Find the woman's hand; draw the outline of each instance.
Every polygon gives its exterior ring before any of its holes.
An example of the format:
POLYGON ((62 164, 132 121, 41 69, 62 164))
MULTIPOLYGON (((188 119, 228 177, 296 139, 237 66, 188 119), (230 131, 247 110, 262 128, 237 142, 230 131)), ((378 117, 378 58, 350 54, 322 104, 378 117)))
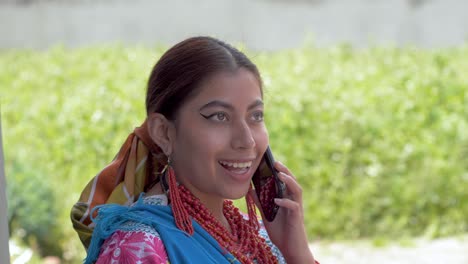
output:
MULTIPOLYGON (((285 258, 287 263, 314 263, 314 259, 309 247, 304 222, 304 218, 302 194, 302 190, 296 179, 286 166, 279 162, 275 162, 275 167, 279 172, 278 174, 281 181, 285 183, 286 187, 284 198, 280 199, 275 199, 275 202, 280 208, 273 222, 268 222, 262 213, 263 222, 271 240, 279 249, 285 258)), ((253 189, 253 195, 258 207, 261 208, 257 197, 253 189)))

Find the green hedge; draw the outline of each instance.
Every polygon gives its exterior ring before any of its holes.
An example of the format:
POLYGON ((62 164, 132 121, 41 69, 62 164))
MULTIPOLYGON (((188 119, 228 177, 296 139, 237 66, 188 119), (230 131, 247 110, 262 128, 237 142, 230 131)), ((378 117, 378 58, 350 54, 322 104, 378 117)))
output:
MULTIPOLYGON (((266 116, 272 148, 277 158, 287 164, 299 179, 304 191, 307 230, 311 239, 343 239, 367 237, 436 236, 450 235, 468 231, 468 62, 468 46, 436 50, 421 50, 410 47, 400 48, 376 47, 357 51, 346 44, 324 49, 309 47, 273 53, 248 52, 261 70, 265 86, 266 116)), ((10 205, 29 200, 32 219, 43 224, 25 230, 32 236, 41 237, 41 226, 57 222, 50 231, 50 240, 62 246, 64 259, 82 258, 84 254, 69 221, 69 209, 78 198, 80 190, 95 174, 113 158, 129 132, 144 120, 145 83, 152 67, 165 48, 127 47, 114 45, 77 49, 67 49, 59 46, 47 51, 4 51, 0 53, 0 88, 7 181, 17 191, 8 191, 10 205), (34 191, 24 185, 24 192, 18 190, 28 178, 50 198, 32 199, 34 191), (49 221, 42 220, 44 215, 49 216, 49 221)), ((44 244, 42 250, 44 254, 54 253, 54 248, 44 244)), ((18 219, 17 223, 30 223, 18 219)))

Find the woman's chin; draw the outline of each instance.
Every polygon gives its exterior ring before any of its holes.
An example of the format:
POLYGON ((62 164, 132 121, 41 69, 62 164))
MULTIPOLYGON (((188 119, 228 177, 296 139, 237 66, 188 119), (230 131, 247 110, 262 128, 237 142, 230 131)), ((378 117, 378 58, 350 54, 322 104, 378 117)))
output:
POLYGON ((249 190, 249 186, 251 185, 249 185, 246 187, 238 190, 234 190, 234 188, 231 189, 226 191, 225 199, 234 200, 236 200, 244 198, 247 194, 249 190))

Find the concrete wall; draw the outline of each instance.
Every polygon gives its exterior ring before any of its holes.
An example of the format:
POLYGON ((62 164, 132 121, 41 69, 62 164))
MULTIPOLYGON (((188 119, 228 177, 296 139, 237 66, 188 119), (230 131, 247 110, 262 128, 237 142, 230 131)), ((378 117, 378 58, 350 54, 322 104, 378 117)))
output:
POLYGON ((0 115, 0 263, 8 264, 10 260, 9 253, 9 244, 8 242, 9 238, 8 225, 7 212, 6 189, 6 185, 4 171, 3 146, 2 142, 1 119, 0 115))
POLYGON ((80 0, 57 1, 23 0, 0 0, 0 48, 46 48, 61 42, 67 46, 80 46, 103 42, 142 43, 148 44, 159 43, 171 44, 191 35, 213 35, 232 42, 244 42, 248 47, 256 49, 278 49, 299 46, 308 37, 313 36, 317 45, 326 45, 346 41, 358 46, 365 46, 371 43, 413 44, 423 47, 433 47, 458 45, 468 40, 468 1, 464 0, 191 0, 80 0))

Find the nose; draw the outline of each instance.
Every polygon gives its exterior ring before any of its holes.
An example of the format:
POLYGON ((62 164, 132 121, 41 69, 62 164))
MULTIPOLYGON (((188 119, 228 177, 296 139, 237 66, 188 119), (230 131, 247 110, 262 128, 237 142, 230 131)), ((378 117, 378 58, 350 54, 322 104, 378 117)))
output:
POLYGON ((245 123, 247 122, 238 122, 233 129, 232 147, 235 149, 252 149, 256 144, 253 136, 252 131, 248 124, 245 123))

